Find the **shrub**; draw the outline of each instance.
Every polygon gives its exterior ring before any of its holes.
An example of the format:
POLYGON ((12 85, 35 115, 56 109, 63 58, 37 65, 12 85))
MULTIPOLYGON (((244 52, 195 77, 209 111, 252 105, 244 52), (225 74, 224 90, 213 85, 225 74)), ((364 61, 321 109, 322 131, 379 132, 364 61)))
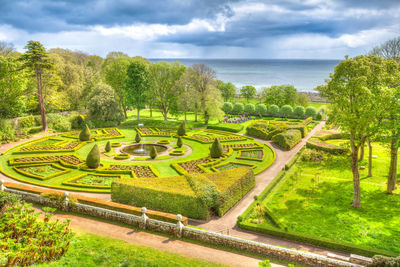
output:
POLYGON ((122 154, 118 154, 115 156, 114 157, 115 160, 125 160, 130 158, 130 155, 126 153, 120 153, 122 154))
POLYGON ((305 113, 305 110, 303 106, 296 106, 293 112, 296 116, 301 117, 303 117, 305 113))
POLYGON ((70 120, 66 117, 61 115, 53 114, 49 114, 47 117, 48 121, 47 121, 49 128, 59 132, 66 132, 71 130, 71 124, 70 120))
POLYGON ((220 143, 218 138, 215 138, 215 139, 210 149, 210 154, 211 158, 218 158, 222 157, 223 153, 222 146, 220 143))
POLYGON ((157 156, 157 151, 155 147, 156 146, 152 146, 151 150, 150 151, 150 155, 151 159, 155 159, 157 156))
POLYGON ((272 138, 272 141, 281 148, 285 150, 290 150, 297 144, 301 141, 302 137, 301 136, 301 132, 298 130, 294 129, 292 130, 288 130, 280 134, 276 135, 272 138))
POLYGON ((34 116, 31 115, 23 117, 19 118, 18 119, 18 124, 19 128, 29 128, 35 126, 35 120, 34 116))
POLYGON ((259 116, 261 116, 267 113, 267 107, 263 104, 257 104, 255 108, 256 112, 259 116))
POLYGON ((303 121, 303 124, 306 125, 310 124, 312 122, 313 118, 311 117, 309 117, 303 121))
POLYGON ((213 125, 209 125, 208 124, 207 129, 212 129, 226 131, 232 132, 236 133, 241 131, 245 127, 241 124, 237 123, 221 123, 219 124, 213 125))
POLYGON ((322 118, 322 114, 321 113, 317 113, 316 118, 316 120, 321 120, 322 118))
POLYGON ((11 124, 8 120, 2 119, 0 119, 0 143, 6 143, 11 142, 15 140, 14 130, 11 124))
POLYGON ((305 111, 305 115, 308 117, 313 117, 313 118, 315 117, 317 112, 315 108, 310 106, 308 107, 307 107, 305 111))
POLYGON ((6 205, 8 206, 10 205, 14 205, 20 202, 21 198, 19 195, 8 193, 4 191, 0 191, 0 215, 2 214, 2 210, 4 211, 6 210, 2 208, 6 205))
POLYGON ((120 110, 120 105, 116 99, 114 90, 111 86, 104 84, 100 83, 95 85, 93 90, 89 98, 88 104, 89 118, 94 121, 103 123, 107 122, 112 124, 112 126, 119 124, 123 120, 120 110))
POLYGON ((317 138, 310 138, 307 142, 306 147, 324 151, 333 154, 346 154, 348 151, 348 149, 343 147, 337 146, 333 144, 326 143, 321 140, 317 138))
POLYGON ((111 142, 109 141, 108 141, 105 147, 105 151, 108 152, 110 152, 112 148, 111 146, 111 142))
POLYGON ((83 115, 74 115, 69 118, 71 124, 71 128, 74 129, 82 129, 84 125, 85 122, 84 119, 83 115))
POLYGON ((42 126, 38 126, 30 128, 29 128, 28 132, 27 130, 28 134, 34 134, 38 133, 42 131, 42 126))
POLYGON ((140 143, 141 141, 141 137, 139 133, 140 132, 137 132, 135 137, 135 141, 136 143, 140 143))
POLYGON ((268 108, 268 113, 273 114, 271 115, 275 115, 278 114, 279 110, 279 107, 276 105, 270 105, 268 108))
POLYGON ((178 136, 178 139, 176 145, 177 143, 177 147, 181 148, 183 146, 183 142, 181 136, 178 136))
POLYGON ((233 110, 236 114, 242 113, 244 109, 244 105, 241 103, 236 103, 235 105, 234 103, 233 110))
POLYGON ((281 107, 280 112, 280 113, 286 117, 292 114, 293 112, 293 108, 289 105, 285 105, 281 107))
POLYGON ((266 140, 269 140, 269 135, 268 131, 264 128, 258 127, 254 125, 251 125, 246 128, 246 134, 250 136, 266 140))
POLYGON ((233 107, 232 103, 228 102, 225 102, 222 107, 221 109, 226 113, 230 113, 233 109, 233 107))
POLYGON ((185 136, 186 134, 186 124, 184 121, 179 127, 177 132, 178 136, 185 136))
POLYGON ((244 111, 249 114, 253 114, 255 111, 255 106, 253 104, 249 103, 250 104, 246 104, 244 108, 244 111))
POLYGON ((80 133, 79 137, 80 141, 89 141, 91 137, 90 129, 89 128, 87 124, 86 124, 84 128, 80 133))
POLYGON ((87 156, 86 161, 86 165, 90 168, 98 168, 100 164, 100 152, 97 144, 95 144, 87 156))

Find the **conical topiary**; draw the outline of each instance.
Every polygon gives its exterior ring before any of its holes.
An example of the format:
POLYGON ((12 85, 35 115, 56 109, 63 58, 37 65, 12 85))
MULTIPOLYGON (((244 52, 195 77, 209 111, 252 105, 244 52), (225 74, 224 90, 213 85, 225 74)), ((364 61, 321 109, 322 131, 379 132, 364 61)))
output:
POLYGON ((92 149, 87 156, 86 161, 87 166, 90 168, 98 168, 100 164, 100 152, 97 144, 95 144, 92 149))
POLYGON ((109 141, 108 141, 105 147, 105 151, 108 152, 110 152, 112 148, 111 146, 111 142, 109 141))
POLYGON ((156 146, 152 146, 151 150, 150 151, 150 155, 151 159, 155 159, 157 156, 157 151, 155 147, 156 146))
POLYGON ((178 136, 182 136, 186 135, 186 124, 184 121, 179 127, 177 132, 178 136))
POLYGON ((177 147, 181 148, 183 144, 183 142, 181 136, 178 136, 177 145, 177 147))
POLYGON ((91 136, 90 130, 88 126, 87 127, 87 123, 84 128, 81 132, 79 136, 80 141, 89 141, 91 136))
POLYGON ((210 156, 213 158, 218 158, 222 157, 223 153, 222 146, 219 141, 216 137, 210 149, 210 156))
POLYGON ((141 137, 139 133, 137 132, 135 137, 135 141, 136 143, 140 143, 141 141, 141 137))

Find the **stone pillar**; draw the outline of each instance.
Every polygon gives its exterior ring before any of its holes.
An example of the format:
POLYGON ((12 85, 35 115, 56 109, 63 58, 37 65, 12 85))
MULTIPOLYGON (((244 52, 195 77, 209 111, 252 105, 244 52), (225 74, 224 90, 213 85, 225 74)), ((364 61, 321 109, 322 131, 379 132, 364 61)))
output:
POLYGON ((142 224, 141 228, 146 229, 147 222, 148 220, 148 216, 146 214, 147 209, 146 207, 142 207, 141 212, 142 210, 142 216, 141 216, 143 220, 143 226, 142 224))
POLYGON ((176 217, 177 221, 178 219, 177 226, 176 235, 180 238, 182 237, 182 233, 184 225, 183 224, 181 221, 182 221, 182 215, 180 214, 179 213, 176 217))
POLYGON ((0 181, 0 191, 5 191, 6 187, 4 186, 4 182, 5 182, 2 178, 0 181))

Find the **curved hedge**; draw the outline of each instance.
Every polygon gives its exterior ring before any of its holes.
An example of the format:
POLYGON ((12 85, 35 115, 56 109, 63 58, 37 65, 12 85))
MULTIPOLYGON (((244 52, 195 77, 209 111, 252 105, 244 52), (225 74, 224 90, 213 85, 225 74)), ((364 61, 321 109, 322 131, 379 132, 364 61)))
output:
POLYGON ((319 139, 313 137, 308 140, 306 144, 306 147, 315 149, 327 152, 333 154, 346 154, 349 150, 346 148, 334 145, 335 144, 326 143, 319 139))
POLYGON ((302 136, 300 130, 294 129, 292 129, 280 134, 274 136, 272 139, 273 142, 282 149, 286 150, 290 150, 302 140, 302 136))
POLYGON ((236 133, 242 131, 244 127, 242 124, 237 123, 219 123, 221 124, 213 125, 208 125, 207 128, 208 129, 220 130, 225 131, 232 132, 236 133))

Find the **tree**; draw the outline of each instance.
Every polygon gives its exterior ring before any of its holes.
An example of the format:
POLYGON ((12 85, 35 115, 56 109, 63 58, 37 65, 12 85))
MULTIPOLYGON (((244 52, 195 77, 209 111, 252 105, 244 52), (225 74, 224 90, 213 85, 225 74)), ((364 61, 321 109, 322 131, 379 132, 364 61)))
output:
POLYGON ((301 117, 303 117, 305 113, 305 110, 303 106, 296 106, 293 112, 296 116, 301 117))
POLYGON ((317 112, 315 108, 311 106, 310 106, 306 108, 305 111, 305 115, 308 117, 312 117, 314 118, 316 116, 317 112))
POLYGON ((222 146, 220 143, 218 138, 215 138, 215 139, 210 149, 210 154, 211 158, 218 158, 222 157, 223 153, 222 146))
POLYGON ((250 85, 245 85, 247 86, 242 86, 242 88, 240 90, 241 95, 245 98, 246 98, 247 102, 249 102, 249 99, 255 96, 256 92, 256 88, 250 85))
POLYGON ((274 104, 272 106, 271 104, 268 108, 268 113, 272 114, 270 115, 274 115, 278 114, 279 110, 280 110, 278 106, 274 104))
POLYGON ((294 86, 290 85, 284 85, 276 86, 277 85, 266 88, 264 88, 265 104, 270 105, 274 104, 279 106, 288 105, 294 106, 296 103, 298 97, 298 93, 296 88, 294 86))
POLYGON ((222 97, 225 102, 227 102, 231 99, 234 98, 236 91, 236 87, 230 82, 226 82, 226 83, 220 80, 218 80, 216 81, 217 85, 217 88, 220 90, 221 94, 222 97))
POLYGON ((85 126, 80 133, 79 137, 80 141, 89 141, 91 138, 91 133, 89 128, 87 124, 85 124, 85 126))
POLYGON ((235 105, 233 107, 233 111, 238 114, 242 113, 244 110, 244 105, 241 103, 235 103, 235 105))
POLYGON ((6 57, 11 57, 15 55, 16 54, 15 49, 13 45, 13 44, 2 41, 0 41, 0 56, 6 57))
POLYGON ((179 94, 179 82, 181 78, 185 71, 186 67, 178 62, 174 62, 170 63, 163 61, 162 62, 152 63, 150 66, 149 70, 151 90, 151 101, 158 107, 161 112, 163 116, 165 121, 167 121, 167 116, 172 106, 176 105, 179 94))
POLYGON ((255 107, 254 105, 249 103, 250 104, 246 104, 244 108, 244 111, 249 114, 253 114, 255 111, 255 107))
POLYGON ((155 146, 152 146, 151 150, 150 151, 150 155, 151 159, 155 159, 157 156, 157 151, 155 146))
POLYGON ((95 144, 87 156, 86 161, 86 165, 90 168, 95 169, 99 167, 100 165, 100 151, 97 144, 95 144))
POLYGON ((147 65, 143 61, 135 60, 128 66, 127 73, 127 79, 125 83, 126 88, 127 92, 127 96, 128 102, 132 105, 136 107, 137 111, 137 120, 140 120, 140 110, 144 107, 146 99, 145 100, 146 93, 149 89, 149 73, 147 65))
POLYGON ((357 208, 361 208, 361 199, 360 176, 358 168, 358 154, 361 146, 374 128, 375 122, 381 117, 381 113, 387 109, 384 103, 384 98, 375 96, 387 95, 388 88, 392 87, 396 78, 398 82, 398 64, 394 61, 387 61, 373 55, 369 56, 360 56, 353 58, 347 57, 336 66, 334 72, 327 81, 326 86, 320 86, 316 89, 320 92, 321 96, 326 97, 331 104, 332 110, 331 114, 332 120, 350 135, 351 159, 351 165, 353 176, 354 193, 353 202, 353 207, 357 208))
POLYGON ((19 116, 23 112, 25 107, 23 99, 25 89, 26 91, 27 83, 26 76, 24 72, 19 70, 21 66, 19 62, 12 58, 7 58, 0 56, 0 118, 10 118, 19 116))
POLYGON ((106 144, 105 149, 106 152, 110 152, 112 148, 111 146, 111 142, 109 140, 106 144))
POLYGON ((115 97, 114 91, 109 85, 103 84, 97 84, 94 89, 90 96, 89 103, 88 101, 89 118, 97 122, 114 122, 119 123, 122 119, 120 110, 120 106, 115 97))
POLYGON ((280 112, 280 113, 286 117, 292 114, 293 112, 293 108, 289 105, 285 105, 281 107, 280 112))
POLYGON ((186 134, 186 122, 184 121, 179 127, 177 132, 178 136, 185 136, 186 134))
POLYGON ((265 114, 267 113, 267 107, 263 104, 257 104, 255 108, 256 111, 260 117, 265 114))
POLYGON ((225 102, 223 106, 222 105, 222 110, 226 113, 228 114, 229 113, 233 110, 233 106, 232 103, 228 102, 225 102))
POLYGON ((140 143, 141 141, 141 136, 138 131, 135 136, 135 141, 136 143, 140 143))
POLYGON ((127 91, 127 87, 125 86, 127 78, 127 70, 131 60, 129 57, 125 57, 119 56, 114 59, 110 64, 105 67, 105 82, 113 88, 120 104, 121 110, 123 110, 125 119, 127 119, 127 108, 126 110, 127 105, 126 101, 127 91))
POLYGON ((24 62, 24 66, 30 69, 35 72, 38 94, 38 99, 40 108, 42 123, 42 129, 46 132, 48 128, 47 125, 46 116, 46 112, 44 104, 43 94, 42 79, 42 75, 48 71, 54 66, 48 55, 45 49, 41 43, 36 41, 29 41, 25 48, 27 51, 21 56, 21 60, 24 62))
POLYGON ((177 143, 177 147, 180 148, 184 145, 183 144, 182 137, 180 136, 178 136, 177 143))
POLYGON ((304 107, 307 107, 309 104, 309 98, 307 94, 306 93, 302 93, 300 94, 299 94, 297 102, 298 102, 298 104, 304 107))

